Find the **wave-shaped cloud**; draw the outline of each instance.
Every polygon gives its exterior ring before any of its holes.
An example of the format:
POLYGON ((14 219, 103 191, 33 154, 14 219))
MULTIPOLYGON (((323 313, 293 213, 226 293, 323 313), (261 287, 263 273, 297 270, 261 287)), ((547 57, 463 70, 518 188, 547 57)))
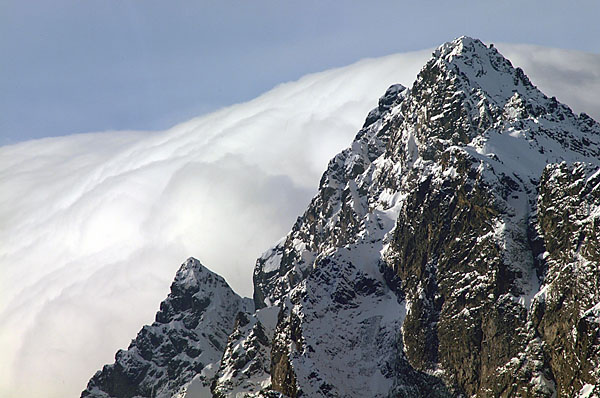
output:
MULTIPOLYGON (((332 156, 348 144, 379 97, 389 85, 398 82, 409 85, 432 51, 428 50, 360 61, 349 66, 306 76, 295 82, 283 84, 250 102, 235 105, 160 132, 115 131, 36 140, 0 148, 0 343, 0 396, 30 396, 61 397, 78 395, 91 375, 105 363, 112 362, 115 349, 126 347, 141 325, 152 321, 160 300, 166 296, 171 279, 180 263, 190 255, 199 258, 206 266, 223 275, 239 294, 252 295, 251 276, 255 258, 289 230, 296 216, 301 213, 316 190, 321 173, 332 156)), ((498 48, 521 66, 541 89, 579 110, 600 118, 600 99, 595 95, 600 87, 600 55, 529 46, 503 45, 498 48)))

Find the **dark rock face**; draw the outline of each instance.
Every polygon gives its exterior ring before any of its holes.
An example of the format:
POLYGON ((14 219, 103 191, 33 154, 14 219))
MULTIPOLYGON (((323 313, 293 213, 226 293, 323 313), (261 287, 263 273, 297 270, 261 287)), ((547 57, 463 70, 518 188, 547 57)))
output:
MULTIPOLYGON (((472 173, 459 173, 457 179, 434 182, 430 179, 423 180, 409 196, 398 218, 390 248, 388 260, 402 281, 402 288, 411 306, 403 325, 405 349, 408 360, 415 369, 432 372, 440 365, 449 373, 448 383, 470 396, 488 389, 494 391, 493 383, 498 369, 525 347, 527 310, 511 298, 522 293, 519 289, 519 270, 503 258, 503 249, 494 237, 495 228, 507 220, 502 220, 502 210, 506 205, 501 198, 494 196, 494 186, 501 181, 484 181, 484 176, 471 169, 472 173)), ((458 170, 470 166, 457 158, 453 166, 458 170)))
POLYGON ((207 362, 178 361, 184 351, 189 358, 199 356, 187 342, 203 330, 203 318, 214 301, 175 286, 152 327, 145 327, 127 352, 118 352, 116 364, 107 367, 90 381, 89 391, 119 390, 119 396, 145 395, 150 385, 173 391, 199 372, 215 397, 600 397, 600 125, 585 115, 575 116, 568 107, 538 91, 525 74, 492 48, 465 36, 440 47, 419 74, 411 90, 399 85, 391 86, 370 113, 351 146, 332 159, 321 180, 318 192, 289 234, 259 258, 254 271, 254 313, 239 312, 239 298, 223 318, 223 333, 205 343, 214 346, 216 374, 212 378, 202 369, 207 362), (176 318, 186 327, 172 336, 155 328, 176 318), (149 373, 167 375, 148 379, 149 373))
POLYGON ((209 388, 211 378, 217 368, 233 325, 233 321, 238 313, 246 310, 247 303, 233 292, 223 278, 211 272, 200 264, 196 259, 190 258, 180 268, 171 287, 171 292, 161 304, 154 323, 143 327, 126 351, 120 349, 116 355, 114 364, 105 366, 92 377, 81 397, 172 397, 196 376, 209 388))
POLYGON ((543 238, 546 250, 543 256, 546 267, 546 281, 543 292, 536 304, 535 328, 545 343, 544 351, 554 375, 560 396, 576 396, 584 384, 597 385, 600 373, 600 297, 600 221, 597 216, 600 205, 600 171, 597 166, 579 163, 569 165, 562 163, 548 166, 545 170, 540 183, 539 212, 539 232, 543 238))

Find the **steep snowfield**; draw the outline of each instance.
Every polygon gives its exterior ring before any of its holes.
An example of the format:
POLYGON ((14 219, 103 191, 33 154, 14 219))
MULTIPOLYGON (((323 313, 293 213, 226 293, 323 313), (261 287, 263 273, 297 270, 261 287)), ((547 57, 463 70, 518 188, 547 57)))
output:
MULTIPOLYGON (((284 84, 248 103, 233 106, 160 132, 107 132, 38 140, 0 148, 0 267, 2 271, 0 305, 0 396, 74 396, 82 390, 89 375, 111 359, 117 348, 125 346, 141 325, 151 322, 157 304, 165 295, 177 263, 193 254, 224 277, 241 295, 251 295, 250 279, 255 258, 288 230, 296 216, 305 208, 330 157, 347 145, 382 92, 392 83, 410 84, 430 54, 430 50, 363 61, 350 66, 307 76, 296 82, 284 84)), ((600 87, 600 58, 596 55, 527 46, 498 46, 548 94, 591 114, 600 108, 596 87, 600 87)), ((491 138, 485 146, 474 146, 472 150, 484 155, 497 151, 496 147, 513 148, 508 137, 491 138)), ((533 167, 539 167, 539 159, 532 157, 533 167)))

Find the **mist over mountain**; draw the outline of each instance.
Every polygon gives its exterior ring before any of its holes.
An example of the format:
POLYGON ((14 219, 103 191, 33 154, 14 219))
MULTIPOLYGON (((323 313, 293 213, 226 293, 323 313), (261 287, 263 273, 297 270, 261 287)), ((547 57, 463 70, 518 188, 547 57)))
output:
MULTIPOLYGON (((350 200, 343 188, 357 180, 361 167, 366 170, 387 148, 389 137, 372 130, 389 116, 408 92, 398 86, 386 94, 380 110, 369 116, 371 131, 352 145, 367 147, 353 154, 351 179, 346 177, 345 161, 329 173, 331 187, 342 191, 324 200, 330 190, 318 191, 323 203, 310 207, 316 212, 292 230, 306 244, 293 259, 285 240, 261 257, 256 290, 251 284, 253 265, 262 252, 287 233, 314 194, 329 159, 349 144, 372 107, 391 84, 400 82, 408 88, 431 55, 429 50, 363 61, 347 67, 316 74, 279 86, 253 101, 220 110, 161 132, 105 132, 39 140, 0 148, 0 235, 0 260, 3 270, 0 327, 0 347, 5 358, 0 364, 0 391, 2 395, 59 397, 77 395, 95 370, 113 361, 116 349, 126 346, 143 324, 151 324, 159 302, 167 295, 169 284, 181 260, 193 255, 222 276, 241 297, 254 295, 260 311, 249 310, 236 322, 240 347, 255 346, 256 361, 265 372, 236 379, 235 345, 218 343, 230 352, 218 369, 213 365, 219 391, 286 385, 292 388, 291 375, 297 380, 313 358, 308 356, 298 372, 285 368, 291 355, 280 346, 273 352, 271 343, 278 332, 286 342, 292 329, 273 315, 277 296, 312 278, 325 278, 341 288, 336 297, 371 291, 355 309, 353 304, 331 319, 360 319, 365 324, 346 324, 345 329, 384 327, 383 338, 391 342, 409 312, 408 290, 395 291, 394 282, 381 280, 373 252, 395 225, 397 215, 375 214, 371 223, 382 223, 383 229, 371 237, 378 242, 364 254, 372 266, 365 275, 351 267, 332 274, 303 274, 329 250, 344 248, 362 233, 374 233, 362 224, 370 206, 399 206, 400 195, 353 196, 356 205, 369 198, 358 216, 345 210, 330 238, 308 239, 336 226, 312 218, 350 200), (274 277, 282 262, 304 261, 292 287, 274 277), (360 317, 359 313, 378 304, 380 321, 360 317), (271 379, 273 357, 277 360, 276 382, 271 379), (357 275, 365 280, 356 287, 357 275)), ((530 46, 498 45, 504 55, 523 68, 535 86, 576 110, 599 118, 600 60, 597 55, 530 46)), ((559 161, 562 145, 571 145, 569 139, 549 146, 542 144, 520 154, 509 140, 503 144, 510 167, 525 159, 532 162, 517 173, 523 182, 504 173, 524 187, 518 199, 527 203, 540 188, 522 176, 540 180, 544 163, 559 161), (543 159, 538 157, 540 147, 547 153, 543 159)), ((522 271, 510 294, 530 306, 536 287, 531 269, 522 271)), ((422 365, 409 364, 426 386, 433 371, 439 352, 425 358, 422 365)), ((534 120, 525 95, 525 113, 519 109, 519 97, 506 110, 515 123, 534 120)), ((560 168, 544 174, 547 181, 569 181, 570 172, 560 168)), ((369 357, 355 372, 373 372, 382 357, 369 357)), ((358 363, 367 348, 356 342, 358 348, 342 360, 358 363)), ((326 385, 339 386, 335 373, 326 372, 316 378, 326 385)), ((585 176, 571 183, 583 181, 593 173, 589 166, 575 167, 571 174, 585 176)), ((385 393, 391 381, 384 373, 372 379, 385 393)), ((427 328, 415 341, 435 342, 436 334, 427 328)), ((337 290, 317 280, 312 284, 327 291, 316 294, 327 297, 337 290)), ((499 140, 482 143, 469 136, 478 146, 499 145, 499 140)), ((554 382, 556 377, 540 371, 535 375, 554 382)), ((504 110, 506 97, 491 103, 504 110)), ((436 318, 437 302, 425 318, 436 318)), ((593 140, 573 144, 589 149, 593 140)), ((486 97, 498 94, 482 85, 486 97)), ((420 282, 412 281, 410 287, 413 296, 420 282)), ((201 379, 191 388, 206 389, 201 379)), ((298 300, 286 311, 299 311, 298 300)), ((500 116, 490 113, 486 126, 500 116)), ((560 331, 555 344, 566 341, 560 331)), ((553 202, 547 191, 545 204, 553 202)), ((415 143, 412 153, 423 149, 415 143)), ((495 152, 477 147, 484 154, 495 152)), ((159 376, 152 382, 165 383, 159 376)), ((388 155, 396 163, 398 155, 388 155)), ((416 321, 409 316, 407 326, 416 321)), ((395 359, 383 358, 385 364, 395 359)))
POLYGON ((400 397, 600 397, 600 124, 585 113, 575 114, 572 109, 539 90, 521 68, 515 67, 494 46, 463 36, 436 49, 409 88, 397 83, 389 87, 366 118, 351 144, 330 160, 314 197, 286 235, 258 258, 253 275, 253 303, 243 301, 228 285, 193 258, 182 265, 152 325, 144 326, 127 350, 118 350, 114 364, 106 365, 91 378, 81 397, 400 397))

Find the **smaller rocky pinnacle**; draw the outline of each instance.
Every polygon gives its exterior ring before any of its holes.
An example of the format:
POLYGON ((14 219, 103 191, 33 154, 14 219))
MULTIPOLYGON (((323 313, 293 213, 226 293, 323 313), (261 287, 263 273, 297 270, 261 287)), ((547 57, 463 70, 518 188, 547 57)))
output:
POLYGON ((161 304, 153 324, 144 326, 126 350, 119 350, 116 355, 114 364, 106 365, 92 377, 81 397, 108 398, 152 397, 169 398, 185 389, 195 376, 198 388, 208 391, 211 376, 217 369, 238 312, 246 310, 246 302, 231 289, 222 277, 210 271, 194 258, 189 258, 180 267, 171 286, 169 295, 161 304))

